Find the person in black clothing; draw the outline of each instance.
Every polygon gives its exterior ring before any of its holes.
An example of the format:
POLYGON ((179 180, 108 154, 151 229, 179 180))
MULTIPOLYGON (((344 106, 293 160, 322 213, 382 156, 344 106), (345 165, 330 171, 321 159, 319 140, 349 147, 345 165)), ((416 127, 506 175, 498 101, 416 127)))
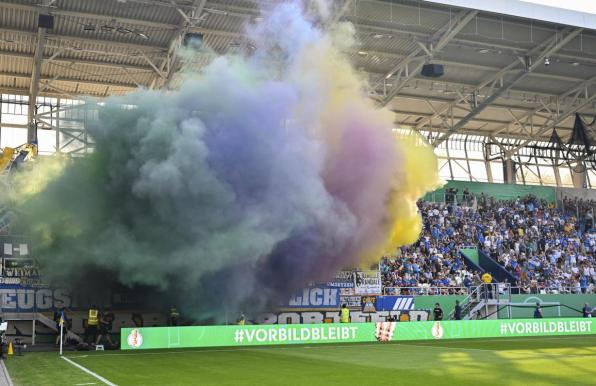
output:
POLYGON ((537 301, 536 306, 534 313, 534 318, 538 319, 539 318, 543 318, 542 310, 540 306, 540 302, 539 304, 537 301))
POLYGON ((110 334, 113 327, 113 322, 115 318, 114 314, 110 312, 104 313, 99 321, 99 333, 96 340, 95 344, 98 345, 101 340, 101 338, 105 336, 105 337, 111 346, 115 346, 111 339, 110 334))
POLYGON ((179 319, 180 315, 176 307, 172 305, 170 308, 170 326, 178 326, 179 322, 179 319))
POLYGON ((131 319, 135 327, 143 327, 144 325, 144 321, 143 317, 141 313, 134 313, 134 311, 131 315, 131 319))
POLYGON ((433 309, 434 320, 437 321, 443 320, 443 311, 439 303, 436 303, 435 306, 434 311, 433 309))
POLYGON ((591 308, 590 308, 588 303, 585 303, 585 304, 582 310, 583 316, 584 317, 586 318, 591 317, 592 312, 591 308))
POLYGON ((461 316, 462 310, 459 300, 456 300, 454 311, 454 319, 457 320, 462 320, 462 314, 461 316))

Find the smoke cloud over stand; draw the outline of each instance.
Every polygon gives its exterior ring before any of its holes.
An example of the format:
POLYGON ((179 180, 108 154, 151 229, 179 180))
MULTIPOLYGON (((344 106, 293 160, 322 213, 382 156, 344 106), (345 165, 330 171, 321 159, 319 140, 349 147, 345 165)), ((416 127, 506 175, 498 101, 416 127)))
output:
POLYGON ((93 155, 64 163, 62 169, 53 168, 48 183, 20 195, 21 224, 32 237, 45 274, 55 283, 79 282, 99 271, 108 283, 155 288, 191 310, 194 317, 223 317, 222 309, 237 310, 270 305, 311 281, 330 279, 338 269, 376 261, 382 254, 415 240, 421 228, 415 202, 422 194, 438 185, 436 162, 431 149, 416 139, 397 140, 392 131, 392 114, 378 108, 362 92, 364 84, 342 52, 355 44, 353 26, 343 23, 322 31, 304 16, 300 4, 290 2, 269 10, 264 20, 248 29, 247 34, 257 48, 251 56, 219 56, 199 73, 186 73, 179 89, 172 91, 140 91, 121 97, 110 97, 100 109, 98 122, 88 129, 96 144, 93 155))

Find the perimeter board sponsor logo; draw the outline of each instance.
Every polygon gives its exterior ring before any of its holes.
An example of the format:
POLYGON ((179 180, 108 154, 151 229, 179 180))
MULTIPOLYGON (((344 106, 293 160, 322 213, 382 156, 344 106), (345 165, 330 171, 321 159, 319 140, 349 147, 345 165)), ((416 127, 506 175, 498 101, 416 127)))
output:
POLYGON ((357 327, 353 326, 322 326, 318 327, 306 326, 301 327, 283 328, 236 329, 234 332, 234 343, 241 344, 268 343, 268 344, 312 342, 312 343, 323 342, 351 342, 356 340, 356 335, 357 327))
POLYGON ((127 342, 130 348, 139 348, 142 346, 143 342, 143 337, 139 330, 137 329, 132 329, 127 338, 127 342))
POLYGON ((538 336, 550 335, 571 334, 592 333, 592 320, 572 320, 570 321, 540 321, 508 322, 502 322, 500 325, 500 336, 531 335, 540 335, 538 336))

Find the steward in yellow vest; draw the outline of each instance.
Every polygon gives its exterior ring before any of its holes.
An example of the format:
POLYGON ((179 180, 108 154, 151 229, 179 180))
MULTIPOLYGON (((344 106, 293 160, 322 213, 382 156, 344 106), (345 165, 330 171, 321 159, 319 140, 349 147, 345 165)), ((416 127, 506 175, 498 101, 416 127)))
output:
POLYGON ((482 276, 481 279, 484 284, 491 284, 493 279, 492 280, 492 276, 489 272, 485 272, 482 276))
POLYGON ((87 327, 85 333, 85 342, 87 342, 91 336, 91 344, 95 344, 97 337, 99 321, 99 312, 96 305, 92 305, 88 312, 87 327))
POLYGON ((350 321, 350 310, 347 308, 346 304, 343 304, 340 313, 340 322, 343 323, 349 323, 350 321))

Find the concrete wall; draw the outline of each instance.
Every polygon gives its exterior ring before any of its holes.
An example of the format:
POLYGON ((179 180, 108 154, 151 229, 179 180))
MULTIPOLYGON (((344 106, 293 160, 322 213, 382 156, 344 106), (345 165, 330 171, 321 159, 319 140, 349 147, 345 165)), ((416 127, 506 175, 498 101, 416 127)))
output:
POLYGON ((596 200, 596 190, 592 189, 586 189, 564 188, 557 188, 557 200, 560 200, 566 197, 569 198, 576 198, 586 200, 596 200))
POLYGON ((549 202, 555 202, 556 196, 554 187, 550 187, 526 185, 507 184, 487 183, 460 181, 452 181, 447 182, 443 187, 425 196, 425 200, 430 201, 444 201, 445 189, 450 188, 459 189, 458 196, 458 200, 461 200, 461 195, 466 187, 469 189, 470 193, 480 196, 481 193, 502 200, 516 199, 519 196, 523 197, 531 194, 541 199, 545 199, 549 202))

